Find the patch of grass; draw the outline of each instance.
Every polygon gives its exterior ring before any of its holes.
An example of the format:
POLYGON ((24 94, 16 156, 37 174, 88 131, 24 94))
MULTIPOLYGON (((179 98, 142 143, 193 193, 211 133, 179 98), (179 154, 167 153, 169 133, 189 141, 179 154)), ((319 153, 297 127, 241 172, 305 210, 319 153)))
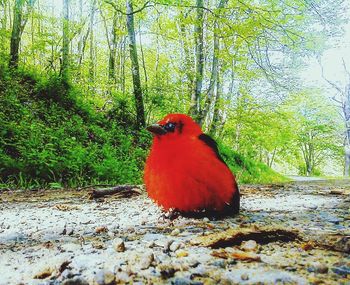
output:
POLYGON ((225 162, 227 163, 231 170, 235 175, 239 183, 248 184, 252 183, 263 184, 286 182, 290 180, 289 179, 271 169, 271 168, 264 164, 247 158, 232 150, 229 147, 219 143, 220 152, 225 162))
MULTIPOLYGON (((84 96, 75 88, 67 85, 56 76, 41 78, 29 72, 19 71, 10 75, 6 68, 0 68, 0 104, 0 183, 8 188, 22 188, 29 189, 43 187, 47 188, 68 187, 75 187, 93 183, 114 184, 132 183, 136 184, 142 182, 142 170, 150 140, 150 136, 143 132, 138 132, 133 129, 133 122, 119 121, 118 114, 97 112, 89 103, 83 100, 84 96)), ((132 113, 130 109, 124 112, 132 113)))

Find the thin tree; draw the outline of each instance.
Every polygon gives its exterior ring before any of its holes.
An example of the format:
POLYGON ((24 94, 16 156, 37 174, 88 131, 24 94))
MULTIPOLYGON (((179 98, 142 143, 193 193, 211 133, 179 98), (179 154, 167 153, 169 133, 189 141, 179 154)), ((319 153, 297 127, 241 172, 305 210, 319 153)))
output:
POLYGON ((90 37, 90 52, 89 71, 89 79, 91 83, 92 87, 92 91, 94 94, 95 88, 95 64, 96 60, 95 55, 95 44, 94 25, 96 4, 96 0, 91 1, 90 12, 90 19, 89 23, 90 37))
POLYGON ((116 62, 117 42, 117 38, 118 40, 117 34, 118 26, 117 28, 118 20, 118 12, 114 9, 113 15, 112 26, 111 31, 109 31, 106 17, 105 16, 101 7, 100 8, 100 12, 103 22, 105 30, 107 42, 109 50, 108 65, 108 80, 110 87, 114 87, 114 86, 116 82, 116 62))
POLYGON ((22 34, 24 30, 26 23, 27 23, 29 14, 33 7, 36 0, 31 0, 27 1, 23 0, 15 0, 13 15, 13 23, 10 44, 10 55, 9 66, 16 69, 18 67, 19 55, 19 50, 22 34), (24 11, 25 3, 27 3, 27 11, 24 11))
POLYGON ((138 128, 145 127, 145 115, 144 108, 142 91, 141 87, 140 72, 138 60, 136 40, 135 34, 134 19, 134 15, 132 1, 126 0, 126 20, 129 42, 129 49, 131 62, 133 85, 133 89, 135 100, 137 120, 137 124, 138 128))
POLYGON ((110 49, 109 58, 109 65, 108 74, 110 83, 114 85, 115 84, 116 72, 115 63, 116 65, 116 60, 117 40, 117 23, 118 18, 117 11, 114 11, 113 20, 113 22, 111 34, 111 40, 109 44, 110 49))
POLYGON ((334 82, 330 80, 325 77, 323 67, 320 60, 319 62, 321 66, 322 76, 328 84, 336 90, 338 94, 332 98, 337 104, 341 111, 341 115, 343 120, 345 129, 344 138, 344 158, 345 162, 344 171, 344 176, 349 177, 350 175, 350 72, 347 67, 343 57, 342 60, 344 71, 347 76, 347 82, 344 87, 340 86, 334 82))
MULTIPOLYGON (((219 23, 216 17, 214 21, 213 42, 213 48, 212 67, 211 76, 204 107, 203 108, 200 118, 200 123, 203 124, 209 112, 212 105, 214 105, 213 110, 214 108, 213 121, 218 120, 218 104, 220 95, 220 91, 217 89, 220 89, 220 83, 218 79, 219 59, 220 46, 219 31, 219 23), (216 95, 214 98, 214 91, 216 88, 216 95)), ((220 13, 220 9, 224 8, 227 0, 220 0, 218 7, 220 13)))
MULTIPOLYGON (((132 0, 126 0, 126 12, 122 11, 113 1, 108 0, 104 0, 104 2, 109 4, 118 12, 126 16, 126 25, 128 34, 129 44, 129 48, 131 63, 132 74, 133 84, 133 90, 135 102, 136 112, 136 118, 137 128, 141 128, 145 126, 145 115, 141 83, 140 74, 140 70, 138 60, 136 40, 135 31, 134 18, 134 14, 140 12, 146 8, 152 6, 151 1, 146 1, 142 7, 134 11, 133 8, 132 0)), ((123 91, 125 87, 123 82, 122 87, 123 91)))
POLYGON ((70 43, 69 36, 69 0, 63 0, 63 36, 62 51, 62 55, 61 68, 60 72, 63 80, 66 82, 68 81, 69 65, 69 41, 70 43))
POLYGON ((180 11, 180 17, 178 25, 179 26, 178 31, 179 29, 179 41, 183 51, 183 59, 182 63, 181 68, 182 73, 185 75, 186 79, 186 88, 185 90, 186 94, 192 94, 193 90, 194 82, 194 73, 195 75, 194 68, 194 60, 190 53, 190 49, 188 41, 188 32, 186 29, 185 20, 187 16, 183 11, 180 11))
POLYGON ((201 99, 201 94, 203 81, 204 61, 204 57, 203 46, 204 44, 203 35, 204 17, 203 0, 197 0, 196 3, 197 9, 196 7, 197 14, 195 26, 195 48, 196 68, 194 89, 192 93, 191 99, 191 103, 189 113, 198 121, 202 121, 200 120, 201 112, 201 107, 200 103, 201 99))

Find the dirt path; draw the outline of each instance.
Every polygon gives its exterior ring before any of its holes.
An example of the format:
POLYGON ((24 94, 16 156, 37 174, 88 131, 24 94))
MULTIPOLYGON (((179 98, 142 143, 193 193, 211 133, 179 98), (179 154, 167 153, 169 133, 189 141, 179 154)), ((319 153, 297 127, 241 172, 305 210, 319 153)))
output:
POLYGON ((145 195, 122 199, 106 198, 97 202, 88 200, 86 193, 77 191, 25 192, 1 192, 0 200, 0 284, 110 284, 130 282, 134 284, 258 284, 346 284, 350 284, 350 181, 326 181, 296 182, 283 185, 251 186, 242 186, 242 211, 238 217, 215 221, 180 218, 170 221, 163 218, 160 210, 145 195))

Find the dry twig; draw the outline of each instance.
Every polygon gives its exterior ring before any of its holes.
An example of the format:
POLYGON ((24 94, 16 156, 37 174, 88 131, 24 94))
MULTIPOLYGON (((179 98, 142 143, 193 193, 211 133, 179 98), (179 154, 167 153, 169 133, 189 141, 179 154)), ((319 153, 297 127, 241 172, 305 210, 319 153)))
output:
POLYGON ((142 192, 140 186, 136 185, 118 185, 118 186, 106 188, 98 189, 93 189, 89 194, 89 199, 94 199, 103 197, 111 195, 114 195, 121 198, 127 198, 136 195, 140 195, 142 192))

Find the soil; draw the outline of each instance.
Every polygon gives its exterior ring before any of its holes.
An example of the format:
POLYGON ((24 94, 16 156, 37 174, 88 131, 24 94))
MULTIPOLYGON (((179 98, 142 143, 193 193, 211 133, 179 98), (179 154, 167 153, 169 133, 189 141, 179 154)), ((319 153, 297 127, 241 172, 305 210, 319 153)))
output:
POLYGON ((118 284, 122 283, 141 284, 300 284, 350 284, 350 180, 330 180, 326 181, 301 181, 275 185, 241 185, 241 201, 242 209, 239 215, 219 220, 179 218, 171 220, 144 194, 125 198, 110 196, 94 200, 88 198, 88 190, 0 191, 0 284, 118 284))

